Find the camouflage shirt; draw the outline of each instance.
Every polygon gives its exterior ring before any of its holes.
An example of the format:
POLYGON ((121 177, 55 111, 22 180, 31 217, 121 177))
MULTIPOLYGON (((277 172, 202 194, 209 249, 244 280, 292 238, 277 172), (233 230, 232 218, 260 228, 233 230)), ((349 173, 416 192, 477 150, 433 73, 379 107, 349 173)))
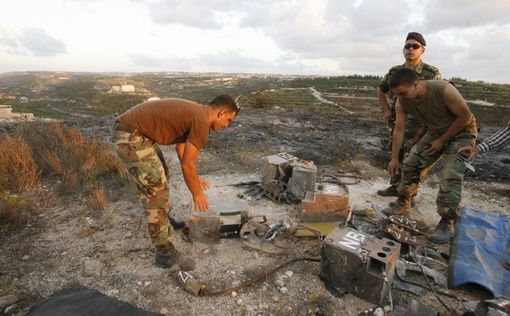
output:
MULTIPOLYGON (((439 70, 435 67, 421 61, 414 69, 418 75, 420 80, 441 80, 441 74, 439 70)), ((393 66, 385 76, 379 86, 380 90, 385 93, 387 97, 390 101, 391 106, 395 105, 396 100, 396 96, 393 95, 389 86, 389 79, 395 70, 405 68, 405 64, 401 65, 393 66)))

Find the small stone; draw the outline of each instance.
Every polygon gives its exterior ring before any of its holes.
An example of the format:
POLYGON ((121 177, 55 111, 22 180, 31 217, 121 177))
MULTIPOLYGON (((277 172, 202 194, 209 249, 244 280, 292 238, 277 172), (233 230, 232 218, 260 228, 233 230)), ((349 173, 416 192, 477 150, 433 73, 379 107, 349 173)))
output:
POLYGON ((0 310, 3 310, 4 308, 17 302, 21 299, 20 295, 14 294, 8 294, 10 295, 1 296, 0 299, 0 310))
POLYGON ((203 252, 204 255, 206 255, 210 253, 210 249, 208 248, 206 248, 203 252))
POLYGON ((279 301, 279 297, 277 295, 273 295, 275 296, 272 296, 272 300, 275 302, 279 301))
POLYGON ((153 282, 149 281, 145 281, 144 284, 144 286, 147 286, 151 284, 153 282))
POLYGON ((285 287, 281 287, 280 289, 280 293, 284 294, 288 294, 288 289, 285 287))
POLYGON ((234 275, 237 273, 233 270, 232 270, 229 272, 233 275, 234 275))
POLYGON ((119 290, 115 289, 111 289, 113 290, 109 290, 107 293, 107 295, 114 295, 119 293, 119 290))
POLYGON ((140 280, 139 282, 138 280, 137 285, 141 285, 140 286, 143 284, 140 280))
POLYGON ((279 278, 275 281, 275 285, 280 288, 285 286, 285 283, 283 279, 279 278))
POLYGON ((30 257, 29 255, 24 255, 22 258, 23 261, 27 261, 30 257))
POLYGON ((163 315, 165 315, 169 314, 169 310, 166 308, 161 308, 159 313, 163 315))
POLYGON ((268 289, 267 286, 264 285, 261 290, 263 291, 261 292, 267 292, 268 289))
POLYGON ((18 304, 15 304, 11 305, 6 308, 5 307, 4 314, 7 315, 11 315, 15 313, 18 308, 18 304))
POLYGON ((384 313, 382 308, 380 307, 379 307, 375 309, 373 313, 374 316, 384 316, 384 313))
POLYGON ((292 277, 293 275, 293 271, 289 271, 291 270, 287 271, 286 270, 285 275, 288 277, 292 277))
POLYGON ((233 298, 237 297, 238 293, 236 291, 232 291, 231 294, 231 295, 233 298))
POLYGON ((99 275, 104 265, 103 264, 101 261, 94 259, 89 259, 84 262, 84 268, 85 272, 91 275, 99 275))
POLYGON ((256 252, 253 252, 253 255, 254 259, 258 259, 259 257, 258 252, 254 251, 256 252))
POLYGON ((242 299, 238 299, 236 302, 237 305, 242 305, 243 301, 242 299))

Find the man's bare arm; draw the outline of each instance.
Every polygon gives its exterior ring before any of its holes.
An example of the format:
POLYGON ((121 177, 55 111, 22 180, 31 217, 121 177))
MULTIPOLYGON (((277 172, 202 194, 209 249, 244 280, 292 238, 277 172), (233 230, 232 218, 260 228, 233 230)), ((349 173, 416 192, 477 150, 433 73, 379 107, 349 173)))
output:
POLYGON ((178 158, 182 165, 182 162, 184 154, 185 143, 177 143, 176 146, 176 150, 178 158))
POLYGON ((400 164, 398 160, 400 150, 402 146, 404 138, 407 114, 403 109, 400 104, 398 99, 395 106, 396 112, 396 119, 395 126, 392 137, 392 145, 391 160, 388 167, 390 174, 396 174, 400 169, 400 164))
MULTIPOLYGON (((207 197, 202 189, 196 165, 196 161, 199 155, 200 151, 194 144, 189 141, 187 141, 184 146, 183 155, 181 162, 181 166, 184 178, 187 186, 193 196, 194 204, 196 210, 203 212, 207 211, 209 209, 207 197)), ((179 154, 179 149, 177 149, 177 150, 179 154)))
POLYGON ((389 123, 391 117, 391 113, 390 106, 388 102, 384 92, 379 88, 377 90, 377 96, 380 104, 383 110, 383 112, 384 118, 386 123, 389 123))

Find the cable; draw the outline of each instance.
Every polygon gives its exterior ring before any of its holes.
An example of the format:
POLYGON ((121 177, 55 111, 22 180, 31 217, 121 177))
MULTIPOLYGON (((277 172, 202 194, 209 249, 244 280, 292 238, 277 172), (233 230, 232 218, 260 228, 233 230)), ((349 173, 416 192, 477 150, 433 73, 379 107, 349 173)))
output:
POLYGON ((239 285, 239 286, 221 290, 213 291, 209 291, 205 290, 202 295, 205 296, 218 296, 228 294, 234 291, 238 291, 242 289, 257 283, 263 279, 267 279, 269 276, 285 266, 291 263, 299 261, 307 261, 320 262, 320 257, 299 257, 290 260, 280 265, 273 269, 268 272, 265 272, 258 276, 239 285))
POLYGON ((391 287, 388 280, 386 273, 383 267, 381 267, 382 272, 384 277, 384 282, 385 280, 386 285, 388 288, 388 292, 390 304, 390 311, 393 311, 393 303, 391 291, 391 287))
MULTIPOLYGON (((430 282, 428 278, 427 278, 423 268, 422 262, 419 260, 417 250, 418 252, 419 247, 415 247, 417 248, 414 248, 414 256, 415 261, 418 265, 422 273, 423 278, 425 279, 428 285, 433 292, 436 297, 441 304, 451 313, 451 309, 449 308, 447 304, 445 304, 436 291, 430 282)), ((426 248, 423 249, 425 249, 424 256, 426 259, 426 248)))

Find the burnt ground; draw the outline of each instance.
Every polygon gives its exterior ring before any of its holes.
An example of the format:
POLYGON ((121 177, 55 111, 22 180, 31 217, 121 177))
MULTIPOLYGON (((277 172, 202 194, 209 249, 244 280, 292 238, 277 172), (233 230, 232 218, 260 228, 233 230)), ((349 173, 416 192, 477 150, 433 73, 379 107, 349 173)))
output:
MULTIPOLYGON (((55 190, 55 183, 44 183, 31 193, 38 198, 38 210, 20 231, 2 238, 0 249, 0 296, 11 294, 19 295, 21 300, 6 312, 11 315, 23 315, 56 292, 73 284, 82 284, 118 299, 156 313, 172 315, 356 315, 373 305, 350 294, 329 292, 318 277, 319 263, 299 262, 291 264, 260 282, 233 295, 214 297, 196 297, 184 291, 167 271, 153 266, 153 250, 146 232, 144 218, 130 188, 111 189, 107 192, 108 204, 105 210, 92 209, 86 196, 64 197, 55 190)), ((372 102, 363 107, 349 108, 354 114, 316 113, 278 108, 262 109, 245 109, 229 129, 212 135, 199 160, 199 172, 210 180, 209 198, 235 201, 243 189, 229 185, 243 181, 258 180, 260 157, 285 151, 305 160, 314 160, 321 173, 355 172, 362 178, 360 183, 349 186, 350 202, 356 210, 368 207, 373 202, 383 206, 393 199, 376 196, 375 192, 388 184, 384 168, 386 161, 386 128, 380 121, 377 106, 372 102)), ((179 232, 175 241, 178 248, 197 260, 197 269, 191 274, 210 288, 218 289, 235 286, 273 268, 293 256, 273 256, 243 247, 238 239, 223 239, 218 243, 187 242, 179 232)), ((483 156, 476 162, 477 173, 466 180, 462 204, 509 216, 510 193, 510 164, 506 161, 510 147, 501 152, 483 156)), ((164 153, 171 167, 171 201, 174 216, 185 219, 190 216, 191 197, 184 184, 173 148, 165 147, 164 153)), ((423 221, 431 228, 437 223, 438 217, 433 210, 437 191, 437 174, 431 173, 420 190, 412 217, 423 221)), ((450 296, 441 296, 449 307, 460 313, 472 308, 473 302, 488 297, 488 293, 479 288, 473 287, 452 290, 436 287, 450 296)), ((286 217, 295 218, 299 206, 274 203, 266 198, 246 204, 251 215, 266 215, 270 222, 286 217)), ((70 122, 86 133, 108 135, 111 116, 71 117, 70 122)), ((449 314, 429 290, 419 296, 392 289, 393 302, 413 298, 445 314, 449 314)), ((297 255, 318 253, 319 243, 316 239, 292 239, 297 255)), ((427 286, 419 274, 412 276, 417 283, 427 286)), ((482 138, 494 131, 495 127, 482 130, 482 138)), ((443 261, 436 269, 447 272, 443 261)), ((448 247, 441 247, 440 251, 448 254, 448 247)))

